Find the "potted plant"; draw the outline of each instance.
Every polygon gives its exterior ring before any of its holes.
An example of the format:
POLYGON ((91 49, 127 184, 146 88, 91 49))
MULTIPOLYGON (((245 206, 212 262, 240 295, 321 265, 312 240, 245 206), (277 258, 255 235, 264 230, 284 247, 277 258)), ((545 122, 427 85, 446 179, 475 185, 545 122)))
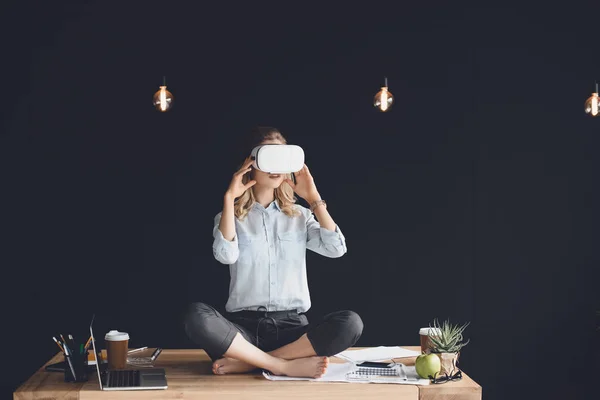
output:
POLYGON ((440 358, 441 366, 440 374, 450 374, 457 369, 458 359, 461 349, 469 343, 469 340, 463 343, 463 333, 469 323, 461 325, 453 324, 446 320, 440 325, 436 319, 433 323, 433 328, 437 328, 439 335, 429 337, 431 344, 431 353, 435 354, 440 358))

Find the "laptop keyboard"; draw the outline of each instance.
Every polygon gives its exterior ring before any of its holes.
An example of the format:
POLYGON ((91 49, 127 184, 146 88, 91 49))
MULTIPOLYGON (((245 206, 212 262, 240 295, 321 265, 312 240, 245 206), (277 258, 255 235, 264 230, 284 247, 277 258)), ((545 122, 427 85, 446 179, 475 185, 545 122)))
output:
POLYGON ((108 373, 107 387, 136 387, 140 386, 140 370, 113 370, 108 373))

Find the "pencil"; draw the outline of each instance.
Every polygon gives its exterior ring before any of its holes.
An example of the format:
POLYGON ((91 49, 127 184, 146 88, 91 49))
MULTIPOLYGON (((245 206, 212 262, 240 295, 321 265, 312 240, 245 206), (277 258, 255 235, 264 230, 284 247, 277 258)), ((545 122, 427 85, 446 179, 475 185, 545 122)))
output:
POLYGON ((56 343, 62 352, 64 353, 64 349, 61 345, 59 341, 54 337, 52 337, 53 339, 56 343))
POLYGON ((141 348, 130 350, 129 349, 128 354, 136 353, 137 352, 147 349, 147 347, 143 347, 141 348))
POLYGON ((91 343, 92 337, 93 336, 90 336, 86 343, 84 347, 84 352, 88 350, 91 343))

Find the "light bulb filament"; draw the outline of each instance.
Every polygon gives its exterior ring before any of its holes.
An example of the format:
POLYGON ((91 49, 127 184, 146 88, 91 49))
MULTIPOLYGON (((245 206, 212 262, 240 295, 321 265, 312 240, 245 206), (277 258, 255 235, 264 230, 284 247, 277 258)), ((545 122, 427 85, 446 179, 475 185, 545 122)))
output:
POLYGON ((380 102, 381 100, 380 108, 382 111, 386 111, 388 107, 388 97, 387 90, 385 87, 383 90, 382 88, 381 98, 380 102))
POLYGON ((167 107, 166 91, 166 87, 162 86, 164 87, 161 87, 160 96, 160 107, 162 111, 165 111, 167 107))

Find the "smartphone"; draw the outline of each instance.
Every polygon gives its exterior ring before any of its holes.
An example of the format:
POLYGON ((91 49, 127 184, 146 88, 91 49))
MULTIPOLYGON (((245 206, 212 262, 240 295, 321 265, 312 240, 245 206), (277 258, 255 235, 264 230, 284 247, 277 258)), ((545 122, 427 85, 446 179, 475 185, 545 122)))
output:
POLYGON ((358 367, 362 367, 379 368, 392 368, 391 363, 379 362, 364 362, 360 364, 357 364, 358 367))

